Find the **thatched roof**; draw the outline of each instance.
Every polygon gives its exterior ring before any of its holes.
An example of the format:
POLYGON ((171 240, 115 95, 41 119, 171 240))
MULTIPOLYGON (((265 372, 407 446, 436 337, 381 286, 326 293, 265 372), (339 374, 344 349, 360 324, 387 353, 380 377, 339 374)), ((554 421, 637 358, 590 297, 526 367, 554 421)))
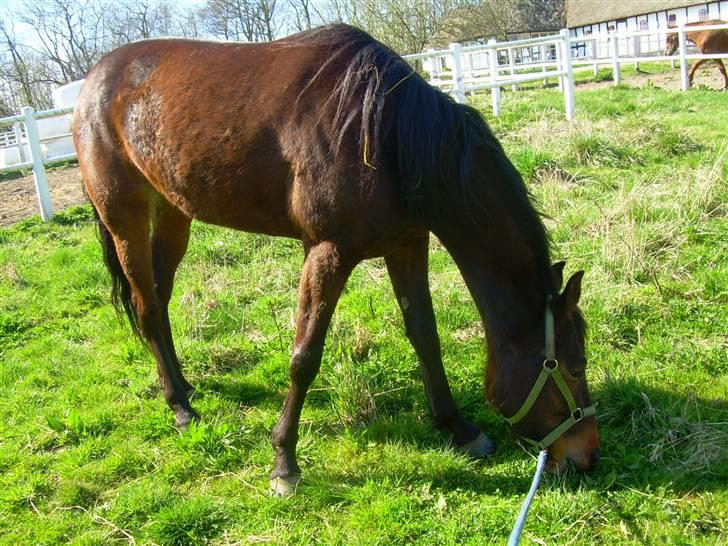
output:
POLYGON ((564 27, 565 22, 564 17, 564 0, 520 0, 515 3, 514 13, 509 22, 508 29, 508 33, 525 32, 544 32, 557 31, 564 27))
POLYGON ((579 27, 585 25, 620 19, 645 14, 695 5, 704 4, 698 0, 566 0, 566 21, 569 28, 579 27))
POLYGON ((524 32, 548 32, 557 31, 564 27, 564 0, 491 0, 458 9, 449 15, 431 41, 432 47, 441 47, 453 42, 467 42, 492 37, 503 39, 510 34, 524 32))

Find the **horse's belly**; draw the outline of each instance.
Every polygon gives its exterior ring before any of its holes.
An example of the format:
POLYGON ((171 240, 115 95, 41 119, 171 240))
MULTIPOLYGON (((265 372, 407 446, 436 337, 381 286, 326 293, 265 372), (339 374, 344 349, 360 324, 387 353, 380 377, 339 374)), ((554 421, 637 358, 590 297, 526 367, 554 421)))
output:
POLYGON ((300 238, 300 232, 291 220, 288 210, 286 183, 262 172, 259 177, 211 177, 200 174, 194 176, 190 175, 180 178, 169 176, 153 182, 156 190, 165 198, 191 218, 204 222, 249 232, 300 238))
POLYGON ((300 232, 290 220, 286 211, 286 207, 278 203, 263 205, 259 202, 252 202, 244 197, 233 194, 226 196, 217 196, 206 203, 196 205, 188 214, 193 218, 201 221, 247 232, 295 238, 301 238, 300 232))

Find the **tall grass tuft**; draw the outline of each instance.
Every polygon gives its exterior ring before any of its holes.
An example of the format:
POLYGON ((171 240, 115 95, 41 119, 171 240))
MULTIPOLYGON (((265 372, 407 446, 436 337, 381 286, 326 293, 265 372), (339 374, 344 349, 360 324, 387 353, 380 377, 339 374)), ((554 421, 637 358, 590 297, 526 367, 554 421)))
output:
POLYGON ((332 406, 340 422, 347 428, 356 428, 370 422, 376 413, 376 400, 371 392, 368 378, 361 372, 361 366, 356 363, 350 348, 340 345, 337 350, 334 365, 328 380, 331 391, 331 400, 332 406))
POLYGON ((166 506, 159 511, 154 522, 149 529, 149 534, 154 541, 162 546, 181 546, 205 544, 221 532, 226 519, 225 515, 219 507, 211 500, 205 497, 195 497, 188 499, 184 499, 166 506))

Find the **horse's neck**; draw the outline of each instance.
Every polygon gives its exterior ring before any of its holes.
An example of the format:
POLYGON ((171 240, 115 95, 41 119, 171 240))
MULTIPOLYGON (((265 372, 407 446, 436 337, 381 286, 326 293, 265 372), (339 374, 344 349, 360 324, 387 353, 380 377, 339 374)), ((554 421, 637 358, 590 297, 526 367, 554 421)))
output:
POLYGON ((489 349, 507 341, 516 341, 520 333, 532 331, 542 314, 549 289, 543 270, 543 265, 539 266, 531 256, 538 255, 525 249, 518 252, 513 249, 505 248, 500 240, 488 240, 488 236, 477 236, 472 232, 459 234, 455 230, 437 235, 453 257, 474 300, 487 332, 489 349))

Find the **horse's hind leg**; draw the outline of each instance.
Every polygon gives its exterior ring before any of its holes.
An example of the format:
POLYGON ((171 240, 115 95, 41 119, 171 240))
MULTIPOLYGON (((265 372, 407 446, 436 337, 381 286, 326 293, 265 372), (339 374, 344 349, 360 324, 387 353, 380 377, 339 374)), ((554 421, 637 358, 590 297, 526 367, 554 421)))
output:
POLYGON ((152 243, 150 230, 157 197, 141 175, 131 167, 123 166, 115 158, 95 161, 91 160, 92 168, 84 168, 84 180, 88 194, 98 211, 102 230, 106 230, 112 235, 106 249, 107 263, 112 274, 117 276, 117 282, 127 283, 128 290, 122 290, 125 306, 131 308, 133 322, 139 333, 148 343, 156 359, 159 378, 166 402, 174 412, 177 425, 184 429, 196 415, 190 404, 182 378, 176 367, 175 359, 166 332, 162 300, 158 294, 153 263, 152 243), (112 263, 117 263, 121 270, 117 273, 112 263))
POLYGON ((191 220, 180 211, 160 198, 156 199, 151 239, 153 268, 157 292, 161 306, 163 333, 174 367, 187 394, 191 395, 194 390, 182 373, 174 344, 169 316, 168 308, 172 293, 175 273, 187 249, 189 238, 191 220))
POLYGON ((404 244, 384 258, 404 318, 406 333, 417 354, 426 391, 435 424, 438 428, 451 435, 455 444, 464 452, 474 457, 485 457, 495 452, 495 444, 474 425, 465 419, 453 400, 441 357, 440 345, 428 282, 428 235, 423 235, 404 244))

